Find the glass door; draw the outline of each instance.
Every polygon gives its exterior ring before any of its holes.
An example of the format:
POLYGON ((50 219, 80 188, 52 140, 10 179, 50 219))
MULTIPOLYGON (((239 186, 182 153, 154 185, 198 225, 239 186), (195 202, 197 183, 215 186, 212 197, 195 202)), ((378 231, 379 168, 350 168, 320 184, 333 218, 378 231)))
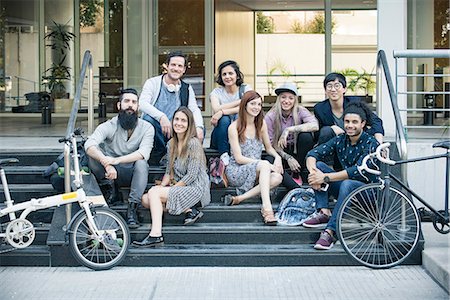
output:
POLYGON ((158 58, 158 73, 161 73, 161 66, 165 62, 167 54, 172 51, 181 50, 188 58, 188 64, 184 79, 187 83, 191 84, 194 90, 198 104, 203 112, 205 109, 205 0, 155 0, 157 3, 157 22, 156 27, 157 37, 156 54, 158 58))

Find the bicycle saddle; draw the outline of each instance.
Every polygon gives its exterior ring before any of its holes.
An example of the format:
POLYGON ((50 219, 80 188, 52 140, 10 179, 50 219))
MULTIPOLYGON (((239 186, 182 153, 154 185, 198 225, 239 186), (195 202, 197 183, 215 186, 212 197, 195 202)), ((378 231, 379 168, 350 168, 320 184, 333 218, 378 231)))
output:
POLYGON ((448 150, 449 148, 450 150, 450 140, 446 140, 448 141, 444 141, 438 142, 432 145, 433 148, 444 148, 448 150))
POLYGON ((3 158, 5 159, 0 159, 0 165, 2 165, 12 163, 17 163, 20 161, 16 158, 3 158))

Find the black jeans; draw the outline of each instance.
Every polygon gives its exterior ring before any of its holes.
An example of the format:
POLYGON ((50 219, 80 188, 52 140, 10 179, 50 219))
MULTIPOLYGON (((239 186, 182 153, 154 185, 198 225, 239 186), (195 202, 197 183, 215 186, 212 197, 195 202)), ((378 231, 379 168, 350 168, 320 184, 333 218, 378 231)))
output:
MULTIPOLYGON (((296 176, 300 175, 302 179, 303 183, 307 184, 308 172, 306 166, 306 156, 308 152, 312 149, 314 145, 314 141, 313 134, 309 132, 300 132, 297 137, 297 151, 298 152, 294 153, 294 147, 289 147, 285 149, 285 152, 295 157, 301 166, 301 170, 300 174, 294 174, 292 175, 288 173, 289 166, 286 160, 283 159, 283 167, 284 169, 282 185, 283 185, 290 190, 300 186, 294 181, 293 176, 296 176)), ((263 158, 272 163, 274 162, 274 158, 269 155, 263 158)))

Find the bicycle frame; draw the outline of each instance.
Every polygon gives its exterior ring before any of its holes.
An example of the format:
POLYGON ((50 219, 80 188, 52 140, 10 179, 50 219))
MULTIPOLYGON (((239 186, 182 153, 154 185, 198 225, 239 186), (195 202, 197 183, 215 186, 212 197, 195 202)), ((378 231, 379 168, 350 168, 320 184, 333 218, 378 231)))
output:
MULTIPOLYGON (((15 204, 11 198, 6 176, 4 169, 0 169, 0 176, 4 191, 6 208, 0 210, 0 217, 7 215, 9 215, 10 222, 17 219, 16 212, 22 211, 18 219, 25 219, 31 212, 56 206, 69 204, 74 202, 78 202, 81 208, 86 212, 90 229, 98 236, 98 230, 95 224, 92 213, 90 209, 91 202, 87 198, 85 192, 82 187, 82 177, 79 166, 79 160, 77 150, 77 144, 76 137, 72 135, 69 142, 67 139, 65 142, 65 147, 70 147, 72 145, 73 154, 72 155, 74 166, 74 178, 73 182, 77 190, 72 192, 41 198, 34 198, 22 203, 15 204)), ((0 237, 5 237, 7 233, 0 233, 0 237)))
POLYGON ((446 151, 446 153, 412 159, 403 160, 395 161, 395 165, 399 165, 404 164, 422 161, 432 160, 440 158, 446 158, 446 174, 445 178, 446 182, 445 187, 444 213, 444 216, 440 213, 433 207, 427 202, 404 183, 398 178, 390 172, 390 164, 383 164, 382 173, 383 180, 387 188, 386 191, 389 191, 389 186, 391 183, 391 178, 398 184, 412 195, 420 202, 429 209, 436 215, 444 219, 447 223, 450 221, 448 207, 449 209, 449 189, 450 167, 450 151, 446 151))

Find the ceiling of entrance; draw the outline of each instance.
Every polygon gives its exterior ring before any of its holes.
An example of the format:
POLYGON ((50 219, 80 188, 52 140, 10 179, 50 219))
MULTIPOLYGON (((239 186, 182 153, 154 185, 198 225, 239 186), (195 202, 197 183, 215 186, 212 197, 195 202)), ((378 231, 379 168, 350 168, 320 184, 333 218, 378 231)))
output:
MULTIPOLYGON (((256 11, 268 11, 291 10, 319 10, 324 8, 324 0, 231 0, 234 2, 251 10, 256 11)), ((348 10, 365 9, 376 9, 376 0, 332 0, 332 9, 344 9, 348 10)))

